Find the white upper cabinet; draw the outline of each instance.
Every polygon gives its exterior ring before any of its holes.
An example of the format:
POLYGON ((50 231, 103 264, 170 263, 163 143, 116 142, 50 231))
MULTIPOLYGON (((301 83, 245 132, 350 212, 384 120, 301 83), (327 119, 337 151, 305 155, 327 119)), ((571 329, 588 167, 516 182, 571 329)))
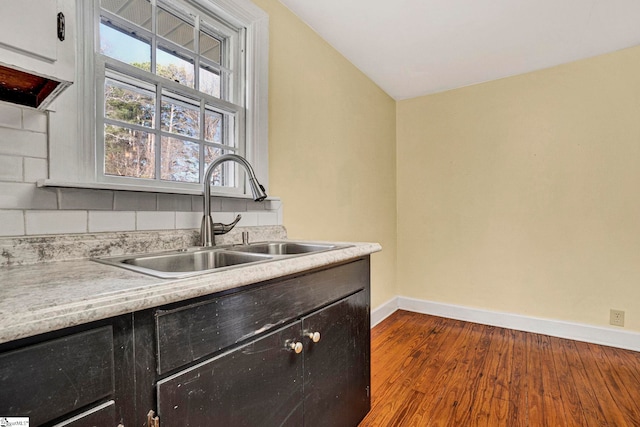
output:
POLYGON ((74 0, 2 0, 0 19, 0 65, 11 67, 37 75, 68 83, 74 81, 75 63, 75 11, 74 0), (64 14, 65 33, 63 42, 58 37, 58 13, 64 14))

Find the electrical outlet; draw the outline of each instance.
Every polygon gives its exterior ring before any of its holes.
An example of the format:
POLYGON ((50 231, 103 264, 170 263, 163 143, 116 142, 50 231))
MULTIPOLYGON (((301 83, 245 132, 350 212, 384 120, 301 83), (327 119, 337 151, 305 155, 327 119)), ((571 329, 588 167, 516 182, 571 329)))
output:
POLYGON ((624 318, 625 312, 621 310, 617 310, 611 309, 610 312, 610 324, 612 325, 624 327, 624 318))

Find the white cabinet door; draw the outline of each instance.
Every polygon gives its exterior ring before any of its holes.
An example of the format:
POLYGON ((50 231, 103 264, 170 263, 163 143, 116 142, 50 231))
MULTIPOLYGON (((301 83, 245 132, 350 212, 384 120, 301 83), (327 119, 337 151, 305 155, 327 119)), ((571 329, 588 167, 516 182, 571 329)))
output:
POLYGON ((31 55, 52 62, 57 60, 57 0, 3 0, 2 5, 2 13, 0 13, 0 42, 5 48, 17 50, 26 55, 31 55))
POLYGON ((6 66, 61 81, 70 82, 74 81, 75 65, 75 0, 0 0, 0 65, 6 66), (57 34, 57 16, 59 12, 63 12, 65 19, 65 41, 59 41, 57 34))

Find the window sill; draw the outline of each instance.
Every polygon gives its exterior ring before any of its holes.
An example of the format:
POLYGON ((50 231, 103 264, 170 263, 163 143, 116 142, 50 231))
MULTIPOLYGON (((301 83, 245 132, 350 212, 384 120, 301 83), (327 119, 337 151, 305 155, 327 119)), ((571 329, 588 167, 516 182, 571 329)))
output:
MULTIPOLYGON (((68 188, 102 190, 123 191, 152 193, 176 194, 201 196, 204 193, 200 190, 179 189, 167 187, 157 187, 139 186, 127 184, 99 183, 83 183, 46 179, 37 180, 37 187, 68 188)), ((239 194, 220 192, 216 192, 214 187, 212 187, 211 195, 215 197, 219 197, 241 199, 247 199, 252 200, 252 196, 245 194, 239 194)), ((264 200, 273 201, 279 201, 279 197, 269 196, 264 200)))

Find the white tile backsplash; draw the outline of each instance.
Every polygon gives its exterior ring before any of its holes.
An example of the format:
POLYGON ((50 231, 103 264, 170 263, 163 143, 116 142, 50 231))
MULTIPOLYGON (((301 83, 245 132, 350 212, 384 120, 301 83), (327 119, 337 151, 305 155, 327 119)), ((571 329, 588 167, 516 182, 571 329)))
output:
POLYGON ((13 128, 20 129, 22 126, 22 109, 18 107, 8 104, 4 103, 0 103, 0 126, 13 128))
POLYGON ((79 233, 87 233, 87 211, 25 211, 25 230, 27 235, 52 234, 79 233))
POLYGON ((279 225, 278 222, 278 213, 276 212, 267 211, 263 212, 258 213, 258 225, 260 226, 264 226, 279 225))
POLYGON ((132 211, 88 211, 88 232, 102 232, 125 231, 136 231, 136 213, 132 211))
POLYGON ((29 109, 23 109, 22 114, 23 128, 26 130, 30 130, 32 131, 46 133, 47 129, 47 117, 46 113, 40 111, 29 109))
POLYGON ((190 195, 162 194, 158 194, 157 199, 157 210, 162 211, 192 211, 192 199, 190 195))
POLYGON ((56 192, 52 189, 37 188, 35 184, 27 183, 0 182, 0 209, 51 209, 55 210, 58 206, 56 192))
POLYGON ((0 154, 45 158, 47 157, 47 138, 46 134, 16 129, 12 129, 0 127, 0 154))
POLYGON ((175 229, 175 212, 160 212, 154 211, 152 212, 146 211, 137 212, 136 225, 136 230, 152 230, 175 229))
POLYGON ((67 209, 76 210, 80 209, 93 210, 113 210, 113 191, 97 190, 93 190, 66 188, 60 188, 58 191, 58 201, 60 209, 67 209))
POLYGON ((4 211, 0 210, 0 236, 19 236, 25 234, 24 219, 24 212, 20 210, 8 210, 4 211))
POLYGON ((251 226, 257 226, 258 224, 258 212, 238 212, 235 214, 241 214, 242 218, 238 224, 238 226, 244 226, 242 227, 251 226))
POLYGON ((152 193, 131 192, 121 191, 116 191, 114 194, 114 210, 135 211, 155 211, 157 208, 157 195, 152 193))
POLYGON ((10 181, 21 182, 23 179, 23 161, 22 157, 0 155, 0 181, 10 181))
POLYGON ((24 182, 34 183, 41 179, 46 179, 48 176, 48 161, 45 159, 26 157, 24 159, 24 182))
POLYGON ((175 212, 175 229, 185 229, 200 228, 202 219, 202 214, 199 212, 175 212))

